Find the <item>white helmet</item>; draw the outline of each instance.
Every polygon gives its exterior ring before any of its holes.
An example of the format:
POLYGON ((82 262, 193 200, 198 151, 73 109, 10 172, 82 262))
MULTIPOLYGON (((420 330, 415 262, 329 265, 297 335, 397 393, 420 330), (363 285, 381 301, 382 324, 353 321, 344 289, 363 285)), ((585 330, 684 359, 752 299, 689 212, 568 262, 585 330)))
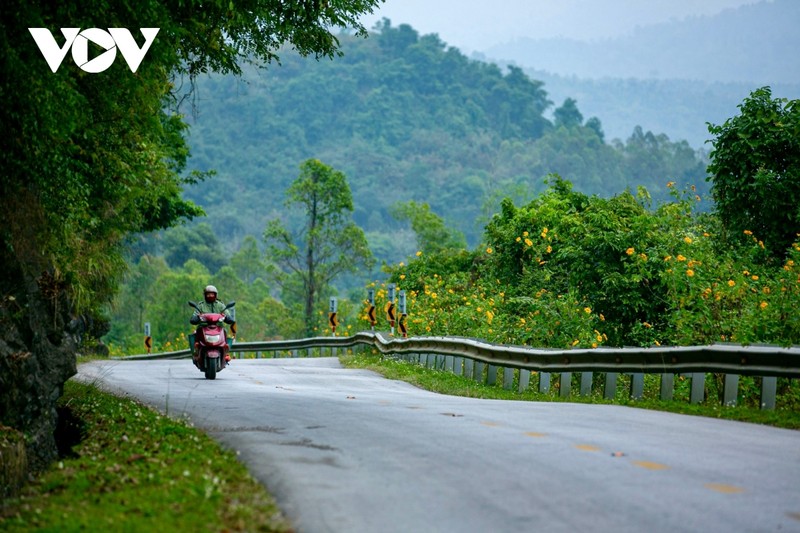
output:
POLYGON ((215 296, 218 292, 215 286, 211 285, 207 285, 204 290, 204 293, 208 293, 210 292, 215 294, 215 296))

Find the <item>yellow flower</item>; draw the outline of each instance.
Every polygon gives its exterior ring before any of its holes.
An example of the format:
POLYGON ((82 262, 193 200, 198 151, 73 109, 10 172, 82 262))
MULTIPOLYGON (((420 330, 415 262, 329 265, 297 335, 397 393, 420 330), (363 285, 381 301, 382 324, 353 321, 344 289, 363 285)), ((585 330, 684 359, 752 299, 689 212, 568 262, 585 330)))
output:
POLYGON ((692 269, 688 269, 686 272, 687 276, 692 277, 694 276, 694 271, 692 269))
POLYGON ((757 281, 759 278, 759 276, 757 275, 752 275, 751 278, 753 281, 757 281))
POLYGON ((404 280, 406 277, 406 275, 404 274, 402 274, 398 277, 402 280, 404 280))
POLYGON ((601 313, 599 316, 601 320, 601 321, 605 321, 605 318, 603 314, 601 313))
POLYGON ((585 313, 590 314, 591 314, 591 310, 592 311, 590 307, 585 307, 584 310, 585 313))
POLYGON ((580 343, 579 339, 577 339, 573 341, 572 346, 575 346, 580 343))
POLYGON ((547 253, 551 253, 552 251, 552 247, 548 245, 546 251, 547 253))
POLYGON ((526 238, 525 241, 524 241, 527 246, 532 246, 533 243, 532 242, 529 238, 526 238))
POLYGON ((526 322, 525 318, 521 317, 520 319, 520 323, 523 324, 527 323, 526 322))
POLYGON ((494 315, 492 312, 487 310, 486 313, 487 320, 488 324, 491 324, 493 319, 494 315))
POLYGON ((489 246, 486 250, 487 255, 488 254, 492 254, 493 252, 492 248, 490 247, 489 246))
POLYGON ((626 250, 626 254, 629 256, 633 255, 635 252, 635 248, 631 247, 630 247, 626 250))
POLYGON ((664 258, 665 263, 666 262, 667 262, 671 260, 672 256, 668 255, 664 258))
POLYGON ((640 253, 639 256, 642 260, 642 261, 646 262, 648 260, 648 256, 644 253, 640 253))
POLYGON ((547 227, 544 227, 542 231, 543 234, 547 234, 549 230, 548 229, 547 227))
POLYGON ((751 235, 753 234, 752 231, 748 230, 744 230, 743 234, 744 233, 746 235, 751 235))
POLYGON ((691 244, 693 242, 691 238, 687 236, 687 237, 684 238, 684 242, 687 244, 691 244))
POLYGON ((675 183, 674 181, 670 181, 667 183, 667 187, 670 188, 674 187, 675 183))
POLYGON ((736 283, 734 280, 730 280, 726 283, 731 287, 734 287, 736 283))
POLYGON ((516 242, 521 242, 522 238, 521 240, 521 237, 517 236, 519 237, 516 237, 516 242))
POLYGON ((686 261, 686 257, 681 254, 679 254, 676 259, 680 262, 686 261))
POLYGON ((526 237, 530 234, 526 231, 523 232, 523 237, 526 237))
POLYGON ((760 306, 761 309, 765 309, 768 305, 769 304, 765 301, 762 301, 759 306, 760 306))
POLYGON ((417 251, 416 254, 417 257, 420 257, 422 255, 422 251, 417 251))

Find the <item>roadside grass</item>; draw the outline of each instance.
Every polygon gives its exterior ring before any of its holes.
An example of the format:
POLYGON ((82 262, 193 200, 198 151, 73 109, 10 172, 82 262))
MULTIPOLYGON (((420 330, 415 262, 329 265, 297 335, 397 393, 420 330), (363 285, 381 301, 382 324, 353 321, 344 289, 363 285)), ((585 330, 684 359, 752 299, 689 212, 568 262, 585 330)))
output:
POLYGON ((502 376, 498 374, 498 384, 490 385, 440 369, 428 368, 418 363, 362 352, 340 355, 339 360, 346 368, 360 368, 374 371, 389 379, 402 380, 426 390, 443 394, 476 398, 525 401, 612 404, 692 415, 735 420, 796 430, 800 429, 800 412, 792 402, 787 406, 778 401, 778 408, 774 410, 762 410, 756 407, 742 405, 731 407, 721 405, 714 397, 698 404, 689 404, 688 396, 682 397, 679 386, 673 401, 663 401, 658 398, 658 386, 654 379, 646 380, 643 399, 631 400, 627 393, 625 376, 620 376, 616 394, 613 400, 605 399, 595 386, 591 395, 581 396, 577 394, 577 387, 573 385, 570 397, 562 398, 558 393, 558 374, 553 374, 551 390, 543 394, 531 386, 523 392, 518 392, 518 375, 512 389, 508 390, 502 387, 502 376))
POLYGON ((80 437, 69 454, 24 488, 19 496, 0 504, 0 530, 12 532, 49 531, 243 531, 290 532, 291 527, 272 498, 237 459, 235 453, 223 449, 212 439, 183 420, 171 419, 137 402, 102 392, 96 387, 71 380, 66 383, 65 392, 59 403, 61 410, 66 409, 73 433, 80 437))

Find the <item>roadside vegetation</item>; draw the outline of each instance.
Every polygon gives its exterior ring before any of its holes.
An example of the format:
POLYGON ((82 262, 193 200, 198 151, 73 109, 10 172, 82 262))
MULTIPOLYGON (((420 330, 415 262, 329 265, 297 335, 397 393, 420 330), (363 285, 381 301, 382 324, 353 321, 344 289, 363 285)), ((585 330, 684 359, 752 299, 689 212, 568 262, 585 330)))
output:
POLYGON ((291 527, 263 486, 251 477, 232 451, 224 450, 213 440, 184 421, 166 417, 137 402, 102 392, 97 387, 72 380, 66 383, 65 392, 59 403, 60 414, 68 421, 60 436, 61 459, 24 488, 19 497, 6 500, 0 505, 0 530, 12 532, 50 531, 241 531, 289 532, 291 527))

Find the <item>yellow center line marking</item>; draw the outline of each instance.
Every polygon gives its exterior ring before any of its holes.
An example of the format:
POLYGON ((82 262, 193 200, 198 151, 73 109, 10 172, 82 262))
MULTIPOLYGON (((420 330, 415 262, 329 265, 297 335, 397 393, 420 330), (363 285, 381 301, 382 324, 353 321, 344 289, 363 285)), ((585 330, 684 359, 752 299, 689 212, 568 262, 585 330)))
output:
POLYGON ((717 483, 706 483, 704 486, 709 489, 718 492, 725 494, 734 494, 746 492, 743 488, 725 484, 717 483))
POLYGON ((594 452, 600 450, 600 448, 596 446, 592 445, 584 444, 579 444, 574 447, 580 450, 594 452))
POLYGON ((670 468, 669 466, 664 464, 647 461, 632 461, 634 465, 650 470, 665 470, 670 468))
POLYGON ((544 437, 548 435, 546 433, 534 432, 526 432, 525 435, 531 437, 544 437))
POLYGON ((500 424, 490 421, 482 421, 481 424, 490 427, 498 427, 500 424))

